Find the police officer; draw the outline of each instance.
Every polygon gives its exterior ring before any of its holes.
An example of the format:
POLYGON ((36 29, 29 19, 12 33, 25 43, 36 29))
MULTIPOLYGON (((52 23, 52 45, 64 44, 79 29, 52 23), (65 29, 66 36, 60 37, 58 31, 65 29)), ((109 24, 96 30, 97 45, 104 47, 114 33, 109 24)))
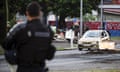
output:
POLYGON ((45 60, 51 60, 54 56, 55 51, 55 47, 51 45, 53 37, 53 33, 49 27, 44 24, 41 23, 40 18, 41 13, 40 6, 37 2, 33 2, 29 4, 26 9, 27 22, 22 24, 17 24, 14 26, 13 27, 7 35, 6 42, 5 41, 5 46, 4 46, 7 51, 14 43, 16 50, 17 54, 17 66, 18 64, 17 72, 45 72, 45 60))

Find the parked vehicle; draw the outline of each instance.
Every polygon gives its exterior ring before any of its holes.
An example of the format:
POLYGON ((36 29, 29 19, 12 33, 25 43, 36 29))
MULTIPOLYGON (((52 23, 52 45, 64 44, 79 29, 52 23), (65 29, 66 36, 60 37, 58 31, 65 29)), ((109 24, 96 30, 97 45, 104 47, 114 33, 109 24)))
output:
POLYGON ((93 50, 99 50, 100 49, 99 46, 99 42, 107 40, 111 40, 110 39, 109 33, 105 30, 89 30, 87 31, 83 34, 83 35, 78 41, 78 49, 80 50, 84 49, 91 50, 95 49, 93 50))

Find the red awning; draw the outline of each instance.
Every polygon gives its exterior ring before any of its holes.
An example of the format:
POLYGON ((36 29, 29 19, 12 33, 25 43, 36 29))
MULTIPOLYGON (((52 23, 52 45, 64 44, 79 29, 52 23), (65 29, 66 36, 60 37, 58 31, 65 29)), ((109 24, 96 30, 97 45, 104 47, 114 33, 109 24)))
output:
POLYGON ((104 12, 107 13, 116 14, 120 14, 120 9, 104 9, 104 12))

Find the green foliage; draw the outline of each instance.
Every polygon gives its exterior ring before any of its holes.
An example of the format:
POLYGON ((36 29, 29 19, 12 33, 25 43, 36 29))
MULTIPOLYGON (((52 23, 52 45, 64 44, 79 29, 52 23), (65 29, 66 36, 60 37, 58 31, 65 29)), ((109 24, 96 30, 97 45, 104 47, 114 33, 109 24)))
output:
MULTIPOLYGON (((43 12, 44 11, 46 17, 48 13, 48 12, 53 11, 56 15, 63 16, 64 16, 64 18, 68 16, 75 17, 79 17, 80 15, 80 0, 8 0, 9 10, 9 21, 11 21, 11 18, 12 20, 15 14, 18 10, 21 10, 21 13, 25 13, 25 9, 28 3, 30 3, 32 1, 37 1, 41 4, 42 8, 43 12)), ((93 1, 89 0, 83 0, 83 14, 90 13, 92 9, 97 9, 98 3, 99 5, 100 0, 91 0, 93 1)))
POLYGON ((118 40, 119 42, 120 38, 120 37, 111 37, 111 40, 118 40))
POLYGON ((0 3, 0 44, 3 42, 6 35, 6 20, 5 7, 5 0, 1 0, 0 3))
MULTIPOLYGON (((58 15, 63 14, 65 14, 65 16, 75 16, 79 17, 80 9, 80 0, 35 0, 33 1, 37 1, 40 2, 41 5, 42 3, 43 9, 47 14, 49 11, 54 11, 54 13, 58 15)), ((25 11, 25 8, 28 3, 32 1, 34 0, 32 0, 8 0, 9 7, 10 17, 9 19, 12 19, 14 13, 15 15, 16 11, 17 11, 22 8, 23 12, 25 11)), ((83 0, 83 7, 84 7, 83 11, 84 15, 86 13, 90 13, 91 11, 91 9, 97 9, 97 5, 98 5, 100 0, 92 0, 94 1, 88 0, 83 0)))
POLYGON ((2 47, 1 46, 0 44, 0 55, 3 55, 4 53, 4 51, 2 47))
POLYGON ((83 20, 86 21, 94 21, 98 18, 97 17, 89 13, 87 13, 83 16, 83 20))
MULTIPOLYGON (((79 16, 80 10, 80 0, 34 0, 40 2, 40 3, 44 3, 44 6, 46 6, 46 11, 51 11, 51 10, 55 12, 57 14, 59 14, 65 12, 65 14, 73 16, 76 15, 74 16, 79 16)), ((32 1, 33 0, 8 0, 9 7, 9 11, 12 13, 17 13, 15 12, 19 10, 17 9, 24 8, 25 8, 28 3, 32 1)), ((90 9, 95 9, 93 8, 97 9, 97 5, 98 5, 100 0, 92 0, 94 1, 88 0, 83 0, 84 10, 83 9, 84 13, 88 13, 92 10, 90 9)))

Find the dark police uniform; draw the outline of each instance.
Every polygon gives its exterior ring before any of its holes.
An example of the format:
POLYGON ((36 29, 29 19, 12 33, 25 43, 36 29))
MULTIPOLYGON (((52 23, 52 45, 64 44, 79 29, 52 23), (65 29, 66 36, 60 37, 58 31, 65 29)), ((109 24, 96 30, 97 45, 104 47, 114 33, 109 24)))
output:
POLYGON ((50 48, 51 46, 50 47, 53 37, 53 33, 49 27, 45 25, 41 24, 40 20, 39 19, 35 19, 31 21, 26 22, 28 23, 20 24, 16 24, 10 31, 7 36, 5 48, 6 50, 11 49, 9 48, 13 45, 11 44, 15 44, 15 47, 17 51, 17 63, 18 67, 17 72, 45 72, 44 70, 45 64, 45 60, 48 59, 52 59, 54 54, 55 50, 54 48, 50 48), (50 50, 51 52, 51 53, 49 52, 50 50), (52 57, 47 57, 50 56, 52 57))

